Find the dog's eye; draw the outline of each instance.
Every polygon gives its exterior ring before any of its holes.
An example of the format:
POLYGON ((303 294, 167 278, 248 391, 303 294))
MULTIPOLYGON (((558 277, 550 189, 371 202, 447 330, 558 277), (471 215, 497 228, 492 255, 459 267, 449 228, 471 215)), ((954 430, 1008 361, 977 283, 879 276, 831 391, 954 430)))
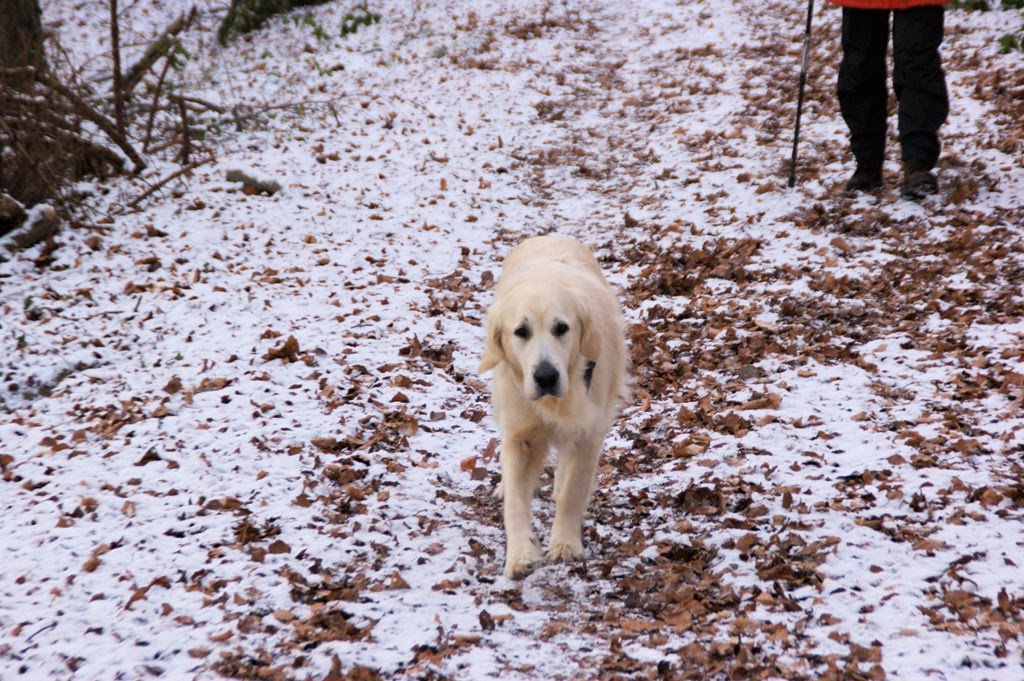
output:
POLYGON ((560 337, 566 334, 569 330, 569 326, 564 322, 559 322, 554 326, 553 333, 556 337, 560 337))
POLYGON ((530 338, 530 332, 527 326, 525 324, 517 327, 514 331, 514 335, 524 340, 530 338))

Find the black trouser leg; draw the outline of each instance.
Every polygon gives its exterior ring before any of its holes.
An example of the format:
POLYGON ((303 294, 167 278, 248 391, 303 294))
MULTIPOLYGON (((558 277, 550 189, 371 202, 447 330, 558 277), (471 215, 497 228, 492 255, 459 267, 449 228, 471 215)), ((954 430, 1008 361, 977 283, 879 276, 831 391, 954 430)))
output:
POLYGON ((943 37, 943 6, 924 6, 893 12, 893 51, 894 61, 893 84, 899 104, 898 127, 904 165, 931 169, 938 160, 941 146, 936 132, 946 120, 949 110, 949 101, 939 50, 943 37))
POLYGON ((851 150, 859 166, 880 167, 884 158, 886 135, 887 98, 886 75, 886 57, 889 34, 889 10, 866 10, 843 8, 842 35, 843 58, 840 64, 837 89, 841 112, 850 132, 851 150))

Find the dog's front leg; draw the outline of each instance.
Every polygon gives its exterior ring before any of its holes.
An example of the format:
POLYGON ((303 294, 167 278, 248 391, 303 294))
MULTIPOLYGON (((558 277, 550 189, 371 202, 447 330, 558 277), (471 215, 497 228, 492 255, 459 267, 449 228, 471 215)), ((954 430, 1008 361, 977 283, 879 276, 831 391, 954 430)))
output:
POLYGON ((502 443, 501 458, 504 520, 506 535, 506 560, 504 573, 507 578, 517 579, 525 576, 531 564, 541 557, 539 546, 533 532, 530 505, 545 461, 546 445, 536 442, 509 438, 502 443))
POLYGON ((600 440, 586 439, 575 444, 572 449, 560 457, 556 474, 556 511, 548 551, 548 558, 554 561, 579 559, 584 556, 582 541, 582 524, 584 514, 593 490, 600 445, 600 440))

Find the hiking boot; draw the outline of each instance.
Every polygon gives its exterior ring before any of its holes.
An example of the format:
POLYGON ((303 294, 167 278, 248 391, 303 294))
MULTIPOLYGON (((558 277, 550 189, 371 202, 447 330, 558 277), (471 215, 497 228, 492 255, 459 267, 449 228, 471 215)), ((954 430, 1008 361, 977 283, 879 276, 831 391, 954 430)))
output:
POLYGON ((855 171, 846 184, 846 190, 848 193, 861 192, 869 192, 879 188, 883 185, 882 172, 882 168, 881 164, 876 165, 872 164, 858 164, 855 171))
POLYGON ((938 185, 936 176, 931 172, 930 168, 909 165, 904 173, 904 181, 901 190, 901 197, 907 200, 919 201, 938 192, 938 185))

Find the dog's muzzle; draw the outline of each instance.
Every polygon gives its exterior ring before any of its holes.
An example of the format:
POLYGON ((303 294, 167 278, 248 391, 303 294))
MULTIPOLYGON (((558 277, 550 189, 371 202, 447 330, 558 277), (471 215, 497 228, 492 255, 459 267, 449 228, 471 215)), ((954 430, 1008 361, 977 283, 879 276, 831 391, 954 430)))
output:
POLYGON ((536 398, 547 396, 561 397, 560 384, 560 375, 558 369, 552 365, 549 361, 545 360, 536 366, 533 372, 533 378, 536 388, 536 398))

